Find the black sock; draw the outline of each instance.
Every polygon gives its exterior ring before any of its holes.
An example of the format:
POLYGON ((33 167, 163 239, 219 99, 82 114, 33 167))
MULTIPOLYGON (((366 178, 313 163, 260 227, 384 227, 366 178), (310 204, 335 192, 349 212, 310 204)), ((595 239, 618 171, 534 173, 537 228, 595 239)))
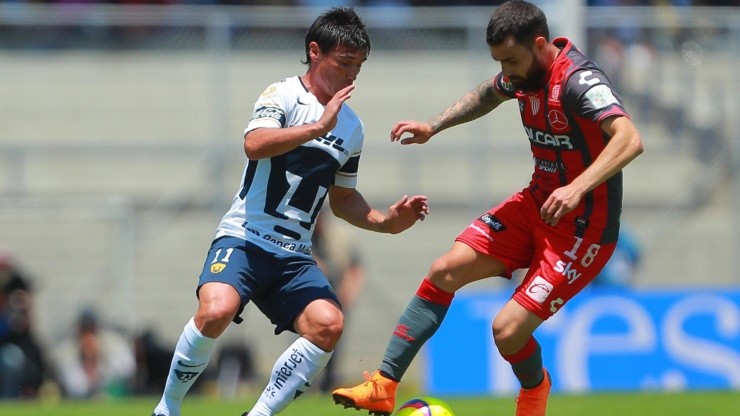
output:
POLYGON ((521 384, 522 388, 529 389, 536 387, 543 381, 544 375, 541 346, 532 336, 525 346, 518 352, 514 354, 505 356, 504 357, 510 364, 515 375, 521 384))

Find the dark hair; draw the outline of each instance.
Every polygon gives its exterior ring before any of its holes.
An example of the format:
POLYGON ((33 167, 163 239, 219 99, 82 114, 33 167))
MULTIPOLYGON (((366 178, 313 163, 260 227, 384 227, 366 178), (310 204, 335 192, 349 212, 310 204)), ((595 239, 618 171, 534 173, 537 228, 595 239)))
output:
POLYGON ((533 4, 522 0, 512 0, 504 3, 495 10, 489 22, 487 29, 486 41, 490 46, 501 44, 511 34, 518 44, 527 41, 533 41, 537 36, 542 36, 549 41, 549 29, 546 16, 542 10, 533 4))
POLYGON ((338 46, 343 45, 353 49, 364 50, 369 54, 370 48, 370 41, 365 24, 352 8, 346 7, 334 7, 320 15, 314 22, 309 29, 305 37, 305 45, 306 59, 304 64, 310 64, 309 45, 312 42, 316 42, 323 54, 329 52, 338 46))

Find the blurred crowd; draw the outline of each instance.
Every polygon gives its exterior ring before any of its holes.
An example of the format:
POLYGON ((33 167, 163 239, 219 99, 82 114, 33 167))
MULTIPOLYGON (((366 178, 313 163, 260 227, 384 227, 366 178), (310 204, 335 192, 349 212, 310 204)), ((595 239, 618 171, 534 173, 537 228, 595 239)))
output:
MULTIPOLYGON (((7 254, 0 254, 0 400, 12 400, 46 398, 92 399, 98 398, 156 394, 161 390, 166 379, 173 348, 163 344, 152 331, 144 331, 138 334, 129 334, 103 322, 94 309, 82 308, 66 338, 47 344, 40 340, 34 327, 35 291, 32 280, 7 254)), ((254 375, 254 363, 249 345, 232 343, 222 346, 216 367, 200 381, 199 389, 205 392, 209 385, 218 386, 219 379, 224 380, 223 372, 228 371, 229 388, 249 382, 254 375)))
POLYGON ((44 382, 49 377, 49 369, 43 352, 33 330, 32 322, 33 298, 33 289, 30 283, 14 265, 11 256, 4 254, 0 254, 0 398, 24 398, 37 396, 44 382))

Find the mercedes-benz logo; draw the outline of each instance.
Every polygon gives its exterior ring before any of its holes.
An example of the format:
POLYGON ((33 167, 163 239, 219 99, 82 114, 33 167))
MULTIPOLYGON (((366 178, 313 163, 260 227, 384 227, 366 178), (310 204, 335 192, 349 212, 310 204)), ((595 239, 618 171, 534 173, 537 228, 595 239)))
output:
POLYGON ((568 121, 564 114, 558 110, 554 109, 549 111, 548 116, 550 124, 554 129, 559 130, 565 130, 568 126, 568 121))

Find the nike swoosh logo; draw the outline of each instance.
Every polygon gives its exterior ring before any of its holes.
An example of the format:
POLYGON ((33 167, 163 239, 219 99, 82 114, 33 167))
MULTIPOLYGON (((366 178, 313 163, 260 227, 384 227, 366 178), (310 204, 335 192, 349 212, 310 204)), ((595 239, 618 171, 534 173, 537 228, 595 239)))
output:
POLYGON ((300 97, 298 97, 297 100, 298 104, 303 105, 309 105, 309 103, 306 103, 302 102, 300 97))
POLYGON ((205 363, 194 365, 188 365, 184 363, 180 360, 178 360, 177 363, 179 365, 188 368, 196 368, 204 365, 205 363))

